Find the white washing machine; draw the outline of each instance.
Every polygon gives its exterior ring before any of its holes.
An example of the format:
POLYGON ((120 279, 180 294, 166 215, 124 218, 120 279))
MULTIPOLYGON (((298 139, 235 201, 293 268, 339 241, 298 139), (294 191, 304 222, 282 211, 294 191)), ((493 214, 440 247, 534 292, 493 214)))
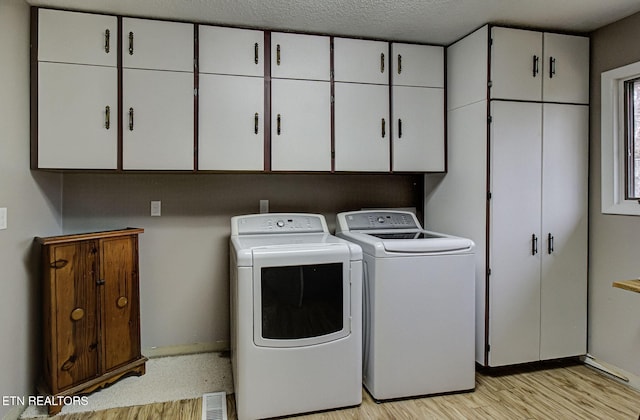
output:
POLYGON ((312 214, 260 214, 232 217, 231 222, 230 255, 231 282, 230 287, 232 364, 238 420, 264 418, 357 405, 362 401, 362 253, 359 246, 329 234, 324 216, 312 214))
POLYGON ((357 211, 338 214, 336 235, 362 246, 364 266, 364 333, 363 383, 375 400, 382 400, 471 390, 475 389, 475 291, 474 244, 471 240, 423 230, 414 214, 406 211, 357 211))

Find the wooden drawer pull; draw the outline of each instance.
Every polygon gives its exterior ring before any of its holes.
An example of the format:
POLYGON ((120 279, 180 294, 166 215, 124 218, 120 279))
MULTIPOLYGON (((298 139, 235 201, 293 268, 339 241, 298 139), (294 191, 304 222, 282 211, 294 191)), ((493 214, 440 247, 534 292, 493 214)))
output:
POLYGON ((116 304, 118 308, 121 308, 125 307, 128 303, 128 299, 126 297, 122 296, 123 297, 118 298, 116 304))
POLYGON ((84 316, 84 310, 81 308, 75 308, 71 313, 71 318, 73 321, 77 321, 81 320, 84 316))

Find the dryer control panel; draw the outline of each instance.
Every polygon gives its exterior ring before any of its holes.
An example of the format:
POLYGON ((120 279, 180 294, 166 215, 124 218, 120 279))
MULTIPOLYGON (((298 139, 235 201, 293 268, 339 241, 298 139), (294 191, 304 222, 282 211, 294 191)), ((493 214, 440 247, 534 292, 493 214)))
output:
POLYGON ((411 212, 399 211, 359 211, 345 214, 345 220, 350 231, 358 230, 401 229, 421 229, 420 225, 415 215, 411 212))
POLYGON ((329 232, 323 215, 311 214, 266 213, 268 214, 261 214, 232 217, 232 235, 236 229, 236 234, 241 235, 272 234, 277 233, 322 233, 329 232))

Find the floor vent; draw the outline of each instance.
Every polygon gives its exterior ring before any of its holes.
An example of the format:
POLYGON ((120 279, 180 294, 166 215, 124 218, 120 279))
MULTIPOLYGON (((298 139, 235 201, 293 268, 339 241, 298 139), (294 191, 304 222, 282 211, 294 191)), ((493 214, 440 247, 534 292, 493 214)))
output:
POLYGON ((202 420, 227 420, 227 415, 226 392, 217 392, 215 393, 208 393, 203 395, 202 402, 202 420))

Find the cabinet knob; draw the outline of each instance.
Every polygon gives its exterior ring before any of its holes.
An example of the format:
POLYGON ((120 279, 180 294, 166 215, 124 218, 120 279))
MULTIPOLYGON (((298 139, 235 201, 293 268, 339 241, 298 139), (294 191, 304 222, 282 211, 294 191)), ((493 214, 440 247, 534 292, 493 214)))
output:
POLYGON ((105 129, 109 130, 110 128, 110 106, 107 105, 105 108, 105 129))
POLYGON ((553 78, 556 73, 556 60, 554 57, 550 57, 549 73, 549 77, 552 78, 553 78))
POLYGON ((276 64, 279 66, 281 63, 281 49, 280 44, 277 44, 276 49, 276 64))
POLYGON ((77 321, 81 320, 84 316, 85 313, 83 309, 81 308, 75 308, 71 313, 71 318, 73 321, 77 321))
POLYGON ((385 65, 385 54, 383 53, 381 53, 380 58, 380 72, 383 73, 384 73, 385 65))
POLYGON ((382 138, 384 138, 386 134, 386 125, 385 118, 382 118, 381 121, 381 134, 382 138))
POLYGON ((122 296, 117 299, 116 304, 118 308, 123 308, 128 304, 128 300, 126 297, 122 296))
POLYGON ((277 127, 276 132, 277 130, 277 135, 280 135, 281 133, 281 114, 277 114, 277 127))
POLYGON ((256 43, 254 45, 254 62, 255 64, 259 64, 259 45, 260 44, 256 43))
POLYGON ((254 134, 256 134, 257 135, 259 131, 259 113, 256 112, 254 115, 254 134))
POLYGON ((397 70, 398 74, 401 74, 402 70, 402 57, 399 53, 398 55, 397 60, 397 70))
POLYGON ((535 78, 539 72, 539 57, 536 55, 534 55, 533 58, 532 68, 533 72, 533 77, 535 78))

